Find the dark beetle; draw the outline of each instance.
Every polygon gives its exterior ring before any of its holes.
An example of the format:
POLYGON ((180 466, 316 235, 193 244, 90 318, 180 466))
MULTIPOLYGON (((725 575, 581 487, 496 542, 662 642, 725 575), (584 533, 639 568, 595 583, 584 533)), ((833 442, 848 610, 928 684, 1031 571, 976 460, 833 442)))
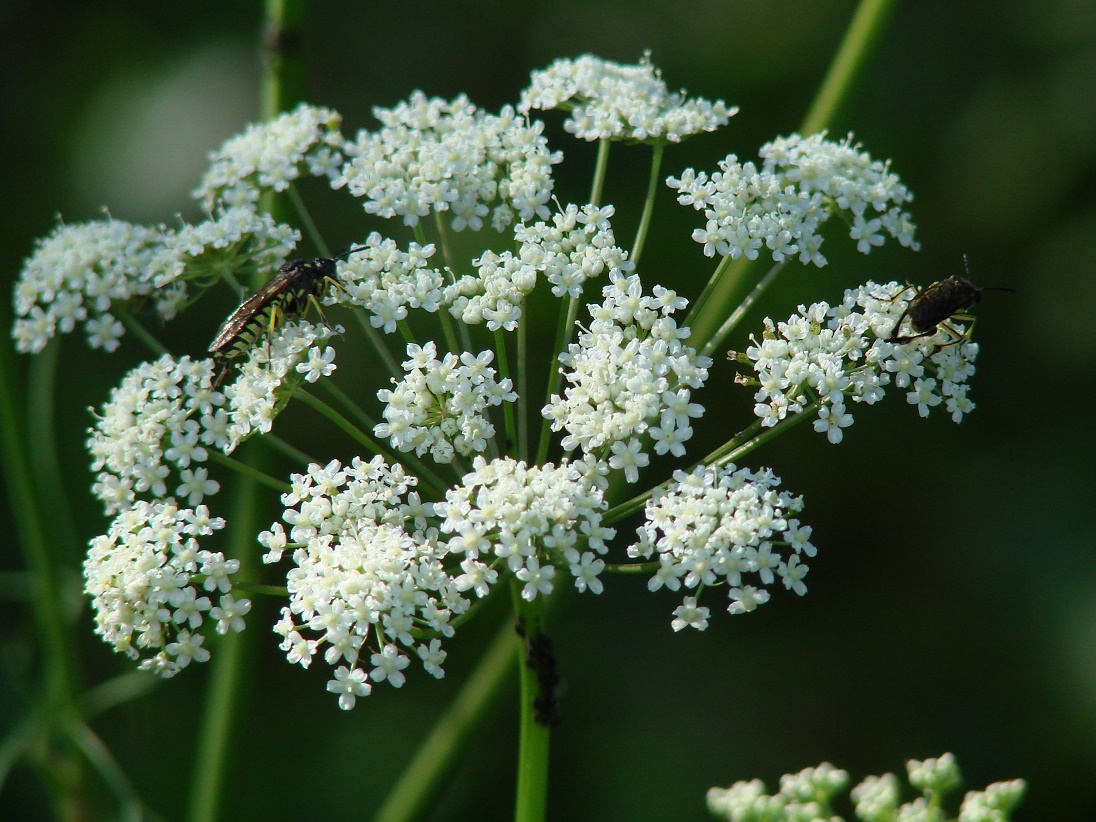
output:
POLYGON ((913 298, 895 325, 887 341, 903 344, 934 333, 939 325, 953 316, 970 319, 960 313, 979 303, 983 291, 1014 291, 1005 287, 987 287, 979 289, 967 279, 953 275, 945 279, 931 284, 918 292, 913 298), (907 317, 915 334, 908 336, 899 335, 902 324, 907 317))

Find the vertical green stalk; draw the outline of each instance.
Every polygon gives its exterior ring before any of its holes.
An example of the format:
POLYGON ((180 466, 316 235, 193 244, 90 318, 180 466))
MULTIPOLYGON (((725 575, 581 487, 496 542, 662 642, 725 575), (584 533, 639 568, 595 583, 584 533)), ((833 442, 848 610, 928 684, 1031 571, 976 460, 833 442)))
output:
MULTIPOLYGON (((547 816, 547 805, 550 735, 549 728, 536 721, 533 704, 539 692, 538 672, 527 665, 524 652, 519 662, 520 692, 520 727, 515 822, 543 822, 547 816)), ((528 642, 545 632, 545 600, 539 596, 531 602, 525 601, 520 595, 522 583, 514 578, 511 582, 514 609, 523 623, 528 642)))
POLYGON ((522 314, 517 331, 517 381, 516 390, 519 396, 518 435, 518 458, 523 461, 529 461, 529 408, 531 401, 528 391, 528 313, 524 298, 521 307, 522 314))
MULTIPOLYGON (((227 763, 238 761, 232 754, 232 729, 247 682, 249 649, 259 633, 254 629, 240 633, 231 632, 223 638, 211 660, 210 678, 199 729, 186 819, 192 822, 206 822, 217 818, 221 804, 227 763)), ((287 110, 302 98, 303 65, 301 55, 305 0, 266 0, 264 25, 264 71, 261 90, 260 116, 266 121, 287 110)), ((241 578, 253 577, 257 570, 255 536, 262 522, 261 487, 245 476, 236 480, 234 505, 230 521, 228 555, 239 560, 241 578)), ((269 454, 262 449, 248 449, 243 459, 252 467, 261 471, 269 454)), ((271 213, 283 206, 268 195, 261 205, 271 213)), ((262 285, 260 272, 255 272, 251 285, 255 290, 262 285)))
MULTIPOLYGON (((507 452, 511 457, 518 452, 519 445, 514 410, 514 403, 503 401, 503 407, 506 435, 508 442, 507 452)), ((495 331, 495 347, 498 360, 500 381, 510 378, 509 362, 506 347, 506 332, 500 328, 495 331)))
POLYGON ((649 228, 658 187, 659 177, 665 142, 660 138, 654 143, 652 161, 643 211, 631 253, 630 258, 634 263, 638 263, 649 228))
POLYGON ((599 140, 596 164, 591 187, 590 204, 597 206, 601 203, 607 170, 608 159, 611 140, 606 137, 599 140))
MULTIPOLYGON (((851 20, 841 44, 800 128, 800 133, 806 135, 813 134, 828 128, 851 96, 855 84, 880 41, 886 26, 895 8, 897 0, 861 0, 851 20)), ((699 305, 691 325, 694 341, 703 342, 712 339, 726 314, 740 301, 752 262, 741 258, 724 270, 720 279, 712 288, 703 305, 699 305)))

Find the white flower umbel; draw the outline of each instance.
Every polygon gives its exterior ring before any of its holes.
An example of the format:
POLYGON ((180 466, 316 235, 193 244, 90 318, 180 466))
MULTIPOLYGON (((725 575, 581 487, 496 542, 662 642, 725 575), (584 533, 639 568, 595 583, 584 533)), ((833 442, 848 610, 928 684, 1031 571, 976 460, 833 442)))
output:
POLYGON ((258 539, 269 550, 263 561, 276 562, 290 549, 295 566, 286 576, 291 601, 274 629, 283 639, 280 646, 291 662, 307 668, 320 652, 325 662, 336 669, 327 689, 339 695, 340 707, 347 710, 371 690, 370 680, 401 686, 409 657, 402 649, 414 651, 430 674, 441 678, 445 655, 437 639, 418 640, 423 631, 452 637, 451 617, 469 609, 460 583, 442 564, 449 550, 436 540, 436 529, 426 527, 434 509, 413 490, 418 481, 399 466, 388 466, 380 456, 366 462, 357 457, 345 468, 336 460, 323 467, 312 463, 306 474, 292 474, 292 490, 282 496, 289 533, 277 522, 258 539))
POLYGON ((927 416, 933 407, 942 406, 957 423, 975 407, 967 395, 967 380, 974 374, 978 345, 965 339, 966 327, 952 320, 940 324, 935 332, 912 339, 900 335, 895 343, 887 341, 916 291, 893 282, 881 285, 870 282, 858 288, 846 290, 842 304, 832 307, 823 302, 803 307, 785 323, 765 319, 765 332, 744 354, 731 354, 733 359, 754 369, 757 378, 741 381, 757 387, 755 413, 767 428, 813 403, 819 403, 819 417, 814 424, 816 432, 825 433, 832 444, 842 441, 843 429, 854 422, 845 402, 872 404, 882 398, 888 385, 907 391, 907 402, 917 406, 920 416, 927 416))
POLYGON ((137 312, 148 299, 161 320, 171 320, 189 300, 188 282, 195 281, 205 289, 224 271, 245 272, 249 267, 278 268, 300 237, 290 226, 275 223, 269 215, 258 214, 252 207, 225 208, 197 225, 184 224, 178 229, 139 226, 112 219, 58 227, 49 237, 39 241, 34 252, 26 261, 15 289, 16 320, 12 333, 20 352, 38 353, 56 333, 70 333, 82 322, 90 345, 113 353, 126 330, 115 314, 137 312))
POLYGON ((268 433, 272 428, 274 420, 287 403, 297 382, 304 378, 313 383, 321 376, 329 376, 334 370, 334 350, 329 346, 322 350, 314 345, 344 332, 341 326, 330 327, 298 319, 285 324, 252 345, 234 380, 223 388, 227 401, 228 423, 223 441, 218 440, 219 447, 223 446, 225 453, 231 453, 239 443, 255 432, 268 433))
POLYGON ((874 160, 848 137, 839 143, 825 139, 825 132, 805 138, 795 134, 766 143, 759 152, 764 162, 759 170, 752 161, 742 164, 733 153, 719 164, 721 171, 710 174, 687 168, 680 178, 667 178, 667 184, 678 192, 678 202, 703 212, 707 223, 693 232, 693 239, 703 245, 706 256, 756 259, 764 245, 777 263, 798 257, 802 263, 827 264, 820 250, 823 240, 819 229, 834 213, 843 212, 859 251, 865 253, 882 244, 887 235, 916 250, 913 222, 904 208, 913 196, 889 168, 889 164, 874 160))
POLYGON ((161 227, 144 227, 113 219, 58 226, 48 237, 38 241, 33 253, 25 262, 14 292, 16 320, 12 332, 18 351, 37 354, 58 333, 71 333, 78 323, 83 323, 90 347, 112 352, 118 348, 125 328, 110 311, 130 309, 152 291, 152 285, 147 274, 159 249, 165 230, 161 227))
MULTIPOLYGON (((817 551, 809 541, 811 529, 790 516, 802 511, 802 498, 776 490, 782 481, 767 469, 756 473, 730 464, 717 467, 699 466, 690 473, 676 471, 670 486, 657 488, 645 508, 645 522, 637 529, 638 541, 627 548, 629 557, 647 559, 657 556, 660 566, 648 584, 648 589, 691 590, 726 583, 731 603, 727 610, 732 614, 749 612, 770 599, 767 587, 779 576, 787 588, 802 596, 807 591, 802 579, 808 569, 799 556, 813 557, 817 551), (744 584, 748 578, 757 585, 744 584)), ((690 625, 702 630, 707 626, 708 608, 697 608, 697 597, 691 596, 675 613, 674 630, 690 625)))
POLYGON ((649 142, 658 139, 675 142, 697 133, 713 131, 726 124, 737 108, 728 108, 722 100, 711 102, 702 98, 687 98, 683 92, 670 92, 647 54, 637 65, 622 65, 589 55, 575 59, 559 59, 546 69, 532 72, 530 85, 522 92, 519 110, 523 112, 561 108, 572 112, 563 127, 578 138, 588 140, 609 139, 649 142))
POLYGON ((416 91, 409 100, 391 109, 374 108, 374 114, 383 126, 376 132, 362 131, 346 149, 351 158, 345 165, 335 187, 346 185, 353 196, 364 198, 365 212, 386 218, 399 217, 411 227, 433 212, 450 211, 453 230, 480 230, 489 214, 491 224, 500 231, 515 220, 546 219, 553 186, 551 167, 562 159, 562 154, 549 152, 541 123, 528 121, 506 106, 497 116, 476 107, 463 95, 448 102, 416 91))
POLYGON ((219 484, 209 479, 203 464, 208 458, 207 448, 222 446, 217 430, 226 421, 223 395, 211 389, 214 370, 211 360, 174 359, 167 354, 156 361, 143 363, 129 372, 97 414, 96 424, 89 432, 87 447, 92 457, 92 470, 98 472, 92 489, 110 516, 133 506, 140 495, 157 500, 176 495, 187 499, 193 507, 219 490, 219 484))
POLYGON ((434 244, 423 246, 412 242, 406 251, 401 251, 395 242, 373 231, 363 244, 358 244, 345 260, 338 263, 338 272, 341 288, 332 290, 329 299, 346 304, 363 307, 369 312, 371 325, 388 333, 396 332, 398 323, 407 317, 409 309, 420 309, 430 313, 436 312, 443 303, 446 281, 441 271, 428 267, 428 262, 435 252, 434 244))
POLYGON ((615 536, 615 530, 601 526, 601 513, 607 507, 601 488, 587 480, 576 464, 532 466, 507 458, 489 462, 477 455, 473 471, 463 478, 460 485, 446 491, 446 500, 434 506, 438 515, 444 518, 440 531, 452 535, 446 544, 449 551, 464 557, 458 584, 462 590, 473 589, 483 597, 497 576, 496 565, 504 560, 508 568, 524 585, 520 594, 528 601, 552 593, 557 564, 569 568, 578 589, 600 593, 602 587, 598 576, 605 564, 596 555, 606 553, 605 541, 615 536))
POLYGON ((224 519, 210 517, 205 505, 181 509, 170 499, 151 502, 139 501, 115 517, 107 533, 92 540, 84 563, 85 589, 95 611, 95 631, 116 650, 141 661, 139 667, 169 678, 193 661, 205 662, 211 654, 203 645, 207 635, 200 630, 214 619, 217 633, 242 630, 251 604, 248 599, 234 599, 230 577, 239 569, 239 562, 200 548, 198 539, 224 527, 224 519), (213 606, 210 594, 216 593, 218 605, 213 606))
POLYGON ((343 160, 344 139, 340 131, 341 115, 329 109, 301 104, 294 111, 283 114, 267 122, 249 125, 243 133, 228 140, 221 148, 210 155, 211 165, 194 195, 208 212, 220 201, 230 206, 257 203, 264 190, 284 191, 303 173, 337 179, 343 160))
POLYGON ((466 275, 446 289, 445 300, 452 315, 469 325, 486 323, 488 330, 515 330, 522 315, 525 297, 532 292, 540 276, 544 276, 552 286, 553 296, 580 297, 585 282, 596 277, 630 272, 635 267, 627 258, 627 253, 618 247, 609 221, 615 212, 612 206, 570 205, 553 215, 550 222, 539 221, 531 225, 520 224, 515 227, 514 237, 519 246, 517 252, 505 251, 500 254, 487 251, 474 261, 476 275, 466 275))
POLYGON ((518 399, 509 379, 496 380, 496 370, 490 366, 495 354, 490 350, 475 354, 464 352, 459 355, 448 353, 438 360, 435 342, 429 342, 424 346, 407 344, 408 359, 402 363, 406 376, 394 384, 394 388, 377 391, 378 399, 385 404, 384 415, 386 422, 376 425, 373 432, 379 438, 388 439, 394 448, 421 456, 427 453, 438 463, 450 463, 456 454, 466 457, 485 450, 495 434, 495 429, 487 414, 490 407, 518 399))
POLYGON ((628 482, 638 481, 638 469, 649 463, 645 433, 653 439, 656 453, 684 454, 684 444, 692 435, 691 419, 701 416, 703 407, 690 402, 691 390, 701 388, 712 361, 685 344, 690 329, 678 327, 671 315, 688 303, 672 291, 656 285, 653 296, 644 295, 639 277, 610 272, 610 283, 603 288, 604 303, 588 306, 593 321, 559 358, 567 387, 562 398, 555 394, 541 412, 555 431, 566 430, 562 445, 569 451, 577 448, 596 458, 608 457, 610 467, 624 470, 628 482))

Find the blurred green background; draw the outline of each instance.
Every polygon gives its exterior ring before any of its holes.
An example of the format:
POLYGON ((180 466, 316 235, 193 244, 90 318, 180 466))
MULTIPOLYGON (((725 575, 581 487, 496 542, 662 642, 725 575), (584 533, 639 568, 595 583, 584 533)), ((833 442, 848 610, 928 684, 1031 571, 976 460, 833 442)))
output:
MULTIPOLYGON (((894 392, 879 406, 855 409, 857 421, 837 448, 805 426, 751 456, 750 466, 769 465, 805 500, 818 551, 803 599, 780 592, 755 614, 730 619, 713 591, 710 630, 675 634, 668 627, 676 596, 648 594, 639 578, 608 578, 603 596, 567 596, 553 617, 563 687, 563 723, 553 736, 550 814, 555 819, 705 819, 704 790, 759 776, 775 789, 778 775, 828 760, 860 777, 901 768, 904 758, 955 752, 970 788, 1017 776, 1031 783, 1018 820, 1083 820, 1096 804, 1096 541, 1083 513, 1092 500, 1094 370, 1096 283, 1090 243, 1096 238, 1096 4, 1082 0, 962 2, 903 3, 833 134, 851 131, 914 190, 920 254, 889 244, 865 258, 831 232, 825 270, 792 268, 730 342, 736 348, 764 315, 785 318, 799 302, 839 299, 843 289, 872 278, 927 283, 961 271, 965 252, 978 284, 1014 287, 1015 295, 987 294, 976 333, 982 349, 972 392, 979 409, 958 427, 941 414, 924 421, 894 392)), ((0 227, 0 273, 6 294, 33 242, 56 224, 97 218, 103 205, 117 218, 151 223, 198 216, 190 197, 209 151, 257 117, 259 3, 38 2, 7 0, 0 9, 0 137, 6 205, 0 227)), ((731 152, 752 159, 762 142, 797 129, 855 7, 852 2, 611 2, 449 3, 424 0, 414 5, 317 2, 309 9, 307 99, 343 112, 348 134, 373 125, 371 106, 395 104, 415 89, 449 98, 463 91, 489 111, 515 101, 531 70, 586 52, 627 63, 649 48, 670 86, 742 107, 728 128, 666 151, 664 174, 708 168, 731 152)), ((324 672, 289 667, 258 619, 254 674, 239 723, 225 816, 278 819, 368 816, 470 669, 493 628, 485 618, 449 644, 448 677, 437 683, 416 669, 402 692, 380 687, 348 715, 323 690, 324 672)), ((191 669, 143 699, 100 716, 94 724, 150 807, 170 820, 180 817, 206 671, 191 669)), ((89 351, 76 334, 62 342, 59 433, 76 541, 65 546, 77 591, 81 546, 106 525, 87 491, 86 414, 144 353, 132 341, 113 357, 89 351)), ((436 819, 507 819, 512 814, 516 710, 509 698, 477 737, 437 809, 436 819)), ((662 282, 694 297, 712 267, 687 236, 699 218, 662 189, 641 271, 647 284, 662 282)), ((9 583, 0 648, 0 722, 6 731, 23 708, 35 665, 35 637, 26 602, 9 583)), ((718 360, 702 400, 710 410, 691 455, 749 423, 753 401, 718 360)), ((606 199, 616 205, 618 239, 626 245, 634 233, 650 152, 614 147, 606 199)), ((557 172, 561 200, 584 198, 594 152, 568 138, 549 114, 553 144, 568 156, 557 172)), ((0 817, 37 818, 48 809, 36 774, 20 767, 0 794, 0 817)), ((87 605, 80 603, 82 685, 89 688, 127 667, 93 636, 87 605)), ((317 216, 336 247, 364 235, 361 210, 316 189, 317 216)), ((202 351, 228 304, 210 306, 191 337, 172 339, 178 350, 202 351)), ((326 427, 302 412, 278 423, 329 437, 326 427)), ((3 542, 3 571, 22 567, 11 530, 3 542)), ((347 459, 355 452, 332 436, 328 455, 347 459)))

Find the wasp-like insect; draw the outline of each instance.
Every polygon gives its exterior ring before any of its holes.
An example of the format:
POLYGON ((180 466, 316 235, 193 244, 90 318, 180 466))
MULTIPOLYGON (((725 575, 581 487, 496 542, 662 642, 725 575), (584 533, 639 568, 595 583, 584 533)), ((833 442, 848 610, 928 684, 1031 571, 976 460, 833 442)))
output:
MULTIPOLYGON (((895 325, 887 342, 904 344, 934 333, 942 323, 959 340, 966 337, 948 326, 946 321, 952 318, 962 321, 973 321, 973 317, 964 312, 979 303, 983 291, 1014 291, 1006 287, 990 287, 978 288, 968 279, 953 275, 943 280, 933 283, 916 293, 895 325), (900 333, 901 326, 906 318, 915 333, 907 336, 900 333)), ((964 264, 969 278, 970 272, 965 255, 964 264)))
POLYGON ((292 260, 283 264, 272 278, 231 313, 221 326, 207 350, 221 366, 212 386, 215 390, 224 383, 234 359, 247 352, 264 333, 273 333, 288 319, 306 314, 311 305, 322 315, 318 297, 330 286, 341 287, 336 277, 336 259, 317 258, 292 260))

